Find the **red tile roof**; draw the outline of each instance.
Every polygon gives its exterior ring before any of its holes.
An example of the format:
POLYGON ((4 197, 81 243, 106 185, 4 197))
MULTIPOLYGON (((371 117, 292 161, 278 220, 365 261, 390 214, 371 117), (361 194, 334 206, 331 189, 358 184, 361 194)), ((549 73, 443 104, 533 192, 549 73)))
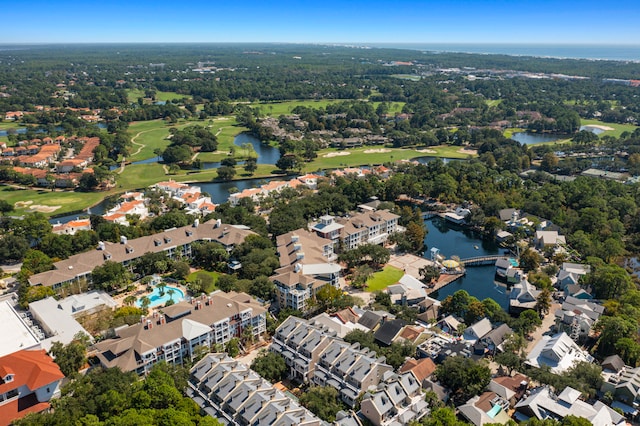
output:
POLYGON ((52 358, 48 356, 44 350, 22 350, 0 358, 0 373, 3 377, 8 373, 13 373, 14 377, 13 381, 6 383, 0 384, 0 394, 19 387, 25 385, 32 391, 34 391, 42 387, 55 382, 64 378, 64 377, 57 364, 55 364, 52 358))
POLYGON ((14 421, 22 418, 31 413, 37 413, 47 409, 51 406, 49 402, 38 402, 35 394, 33 393, 25 397, 13 400, 13 401, 0 405, 0 426, 8 426, 14 421))

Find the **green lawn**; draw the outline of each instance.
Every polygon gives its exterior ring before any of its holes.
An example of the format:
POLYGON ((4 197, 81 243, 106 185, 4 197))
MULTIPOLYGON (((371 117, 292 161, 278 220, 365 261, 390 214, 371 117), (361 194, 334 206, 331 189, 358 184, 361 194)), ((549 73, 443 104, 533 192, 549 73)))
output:
POLYGON ((20 122, 12 121, 0 121, 0 130, 5 130, 14 128, 18 128, 25 127, 25 125, 18 123, 20 122))
POLYGON ((355 166, 374 165, 401 160, 411 159, 417 157, 430 156, 448 158, 468 158, 469 154, 459 153, 460 146, 440 146, 420 148, 420 151, 415 149, 397 148, 390 148, 375 146, 369 146, 342 150, 349 153, 348 155, 325 157, 327 155, 341 151, 341 150, 333 148, 325 149, 318 151, 318 157, 313 161, 305 165, 304 171, 314 171, 320 169, 330 169, 355 166), (371 150, 379 150, 381 148, 389 152, 365 152, 371 150))
POLYGON ((387 287, 398 282, 400 278, 404 275, 404 271, 400 269, 390 265, 386 265, 383 270, 375 273, 367 281, 367 286, 366 290, 369 292, 373 292, 385 289, 387 287))
POLYGON ((46 216, 64 214, 74 211, 78 211, 95 204, 101 201, 109 193, 97 192, 99 193, 61 192, 52 192, 48 190, 16 189, 9 186, 0 186, 0 198, 14 205, 17 202, 25 202, 32 201, 29 205, 16 209, 16 214, 21 214, 32 211, 29 206, 39 205, 52 207, 60 206, 53 211, 44 213, 46 216))
POLYGON ((214 279, 214 282, 216 282, 221 273, 213 271, 199 270, 193 272, 187 276, 186 281, 190 283, 195 281, 197 275, 202 273, 206 274, 210 276, 214 279))
MULTIPOLYGON (((25 127, 25 125, 18 123, 14 121, 10 121, 4 122, 5 121, 0 121, 0 130, 5 130, 14 129, 18 128, 25 127)), ((13 146, 14 144, 9 142, 8 137, 9 136, 0 136, 0 143, 4 142, 8 144, 8 146, 13 146)))
POLYGON ((410 74, 392 74, 391 77, 392 77, 405 80, 416 81, 420 81, 421 77, 422 76, 410 74))
POLYGON ((520 132, 524 132, 526 130, 519 128, 508 128, 503 132, 503 136, 506 138, 510 138, 514 135, 513 134, 520 132))
POLYGON ((154 120, 150 121, 138 122, 131 123, 128 131, 132 139, 131 155, 126 161, 138 161, 156 156, 153 151, 156 149, 164 150, 169 145, 170 141, 166 139, 169 134, 169 129, 174 126, 167 125, 164 120, 154 120))
MULTIPOLYGON (((310 100, 288 101, 269 103, 254 103, 248 104, 253 108, 258 108, 260 113, 268 116, 277 117, 281 115, 286 115, 291 113, 295 107, 300 106, 310 107, 315 109, 324 108, 329 104, 348 101, 346 100, 337 99, 335 100, 310 100)), ((406 102, 390 102, 389 114, 400 113, 406 102)), ((381 103, 379 102, 371 102, 374 109, 381 103)), ((361 102, 367 102, 365 99, 361 102)))
POLYGON ((171 143, 168 138, 171 127, 180 128, 192 125, 197 125, 208 127, 212 133, 217 134, 218 142, 218 153, 203 153, 198 155, 202 161, 218 161, 226 155, 233 144, 235 136, 248 129, 238 126, 234 117, 221 117, 216 119, 204 120, 184 120, 172 125, 168 125, 164 120, 157 120, 132 123, 129 128, 129 133, 132 138, 132 155, 126 160, 131 161, 137 161, 155 157, 154 150, 159 149, 163 150, 171 143))
MULTIPOLYGON (((405 102, 390 102, 388 114, 397 114, 401 113, 403 108, 405 104, 405 102)), ((372 103, 374 110, 382 103, 380 102, 374 102, 372 103)))
MULTIPOLYGON (((192 97, 191 95, 187 95, 179 94, 174 92, 170 92, 156 91, 156 101, 168 101, 178 99, 187 98, 191 99, 192 97)), ((145 97, 144 90, 138 89, 127 89, 127 98, 130 103, 136 103, 139 97, 145 97)))
POLYGON ((627 131, 632 133, 638 127, 630 124, 625 124, 609 123, 598 120, 590 119, 581 119, 581 125, 590 125, 588 124, 606 126, 614 129, 614 130, 602 132, 599 136, 612 136, 618 138, 623 132, 627 131))
POLYGON ((485 100, 486 105, 490 107, 494 107, 499 105, 503 100, 501 99, 497 99, 499 100, 485 100))
POLYGON ((308 107, 316 109, 324 108, 329 104, 346 101, 346 100, 335 99, 337 100, 302 100, 288 101, 265 103, 250 103, 249 106, 260 111, 260 113, 269 116, 277 117, 277 116, 290 114, 295 107, 300 106, 308 107))
POLYGON ((217 272, 212 271, 200 270, 199 270, 192 273, 187 276, 186 280, 188 283, 192 283, 196 281, 198 275, 201 274, 205 274, 211 276, 213 279, 213 285, 206 289, 206 293, 210 293, 216 289, 215 283, 219 280, 218 279, 221 274, 217 272))

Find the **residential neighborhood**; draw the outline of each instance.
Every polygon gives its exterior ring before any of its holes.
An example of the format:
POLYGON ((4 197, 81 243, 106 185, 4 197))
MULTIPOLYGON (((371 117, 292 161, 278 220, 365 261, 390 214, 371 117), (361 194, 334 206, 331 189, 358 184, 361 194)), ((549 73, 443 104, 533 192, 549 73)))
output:
MULTIPOLYGON (((166 43, 88 43, 102 33, 64 22, 65 7, 8 7, 3 25, 22 38, 45 31, 49 41, 0 45, 0 322, 0 426, 79 425, 486 426, 616 426, 640 424, 640 104, 636 47, 596 46, 530 46, 523 54, 513 42, 498 52, 447 46, 279 43, 178 43, 176 38, 196 36, 198 17, 220 16, 211 32, 228 25, 227 15, 204 4, 196 11, 157 4, 146 11, 159 19, 141 19, 136 31, 150 35, 162 28, 166 43), (72 31, 89 41, 57 44, 53 40, 72 31), (48 20, 16 18, 21 13, 45 12, 48 20)), ((466 15, 431 6, 428 17, 411 5, 385 5, 384 20, 369 19, 379 5, 371 4, 359 12, 368 30, 383 33, 401 24, 420 33, 436 21, 448 31, 467 32, 487 9, 495 21, 518 26, 556 24, 537 34, 548 37, 579 25, 606 36, 607 5, 599 5, 600 20, 585 19, 590 5, 557 5, 541 19, 503 19, 514 7, 467 7, 466 15)), ((277 5, 243 6, 243 34, 255 32, 251 13, 283 32, 295 17, 308 5, 302 3, 282 14, 277 5)), ((351 16, 343 6, 323 15, 328 5, 319 3, 311 15, 324 23, 351 16)), ((113 30, 114 8, 103 8, 96 14, 113 30)), ((343 28, 365 34, 355 21, 343 28)), ((635 17, 632 7, 615 19, 635 17)), ((95 5, 88 4, 73 13, 84 14, 95 5)))

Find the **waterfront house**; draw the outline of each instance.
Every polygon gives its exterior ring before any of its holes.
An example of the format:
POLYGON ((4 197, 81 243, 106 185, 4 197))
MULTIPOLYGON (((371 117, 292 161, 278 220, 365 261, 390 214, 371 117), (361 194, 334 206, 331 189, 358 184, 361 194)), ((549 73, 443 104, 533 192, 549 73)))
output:
POLYGON ((52 232, 56 234, 63 235, 75 235, 76 232, 83 231, 91 231, 91 222, 89 218, 83 219, 78 219, 70 221, 64 224, 58 223, 52 226, 52 232))
POLYGON ((518 314, 523 311, 529 309, 534 309, 537 302, 537 299, 541 291, 537 289, 531 284, 529 283, 527 279, 523 277, 518 283, 513 286, 509 294, 509 312, 512 314, 518 314))
POLYGON ((392 303, 399 304, 405 306, 413 306, 418 304, 428 298, 425 284, 419 280, 408 274, 404 274, 397 283, 387 287, 384 291, 390 295, 392 303))

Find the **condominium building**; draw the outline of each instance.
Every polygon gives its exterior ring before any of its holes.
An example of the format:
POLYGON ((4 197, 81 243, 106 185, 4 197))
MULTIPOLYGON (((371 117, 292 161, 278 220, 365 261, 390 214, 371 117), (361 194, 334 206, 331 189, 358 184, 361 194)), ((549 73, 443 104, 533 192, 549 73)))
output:
POLYGON ((213 353, 208 355, 197 363, 190 371, 187 393, 205 413, 220 419, 224 424, 238 426, 260 425, 287 426, 297 425, 302 426, 320 426, 325 424, 306 409, 277 389, 245 365, 231 358, 227 354, 213 353))
POLYGON ((117 367, 124 371, 134 371, 138 374, 147 374, 153 365, 161 361, 181 365, 185 359, 191 360, 198 347, 210 347, 215 344, 226 344, 231 338, 241 336, 242 332, 250 327, 255 338, 266 331, 266 310, 255 299, 244 293, 216 291, 208 296, 204 295, 189 302, 181 302, 161 309, 149 317, 142 317, 139 324, 119 328, 115 330, 116 337, 96 343, 93 347, 101 364, 106 368, 117 367))
POLYGON ((121 237, 120 243, 100 242, 97 249, 75 255, 53 264, 55 269, 30 276, 29 282, 32 286, 41 285, 58 289, 76 283, 81 280, 91 281, 91 274, 94 268, 103 264, 108 260, 120 263, 130 269, 138 258, 149 252, 158 253, 164 252, 169 258, 186 257, 191 257, 191 246, 194 242, 211 241, 221 243, 229 252, 238 244, 243 242, 246 237, 255 233, 245 227, 237 225, 227 225, 215 220, 208 221, 201 224, 196 219, 192 225, 170 229, 156 234, 129 240, 125 237, 121 237))
POLYGON ((377 210, 375 211, 366 211, 338 218, 328 215, 322 216, 319 222, 313 225, 311 229, 320 236, 336 242, 340 241, 344 250, 350 250, 364 244, 381 244, 385 243, 391 234, 400 230, 398 223, 399 216, 387 210, 377 210))
POLYGON ((332 285, 338 288, 341 266, 334 262, 337 258, 333 250, 333 242, 304 229, 299 229, 277 237, 277 247, 281 268, 277 269, 271 279, 276 286, 277 300, 279 308, 288 307, 303 311, 307 309, 309 299, 313 298, 319 289, 326 285, 332 285))
POLYGON ((353 408, 361 393, 379 384, 385 372, 392 372, 393 368, 384 362, 384 358, 378 358, 375 353, 367 349, 361 349, 358 344, 350 344, 337 337, 335 332, 326 328, 292 316, 286 319, 275 332, 270 350, 283 356, 292 376, 306 383, 310 383, 320 386, 331 386, 338 390, 341 400, 353 408))

